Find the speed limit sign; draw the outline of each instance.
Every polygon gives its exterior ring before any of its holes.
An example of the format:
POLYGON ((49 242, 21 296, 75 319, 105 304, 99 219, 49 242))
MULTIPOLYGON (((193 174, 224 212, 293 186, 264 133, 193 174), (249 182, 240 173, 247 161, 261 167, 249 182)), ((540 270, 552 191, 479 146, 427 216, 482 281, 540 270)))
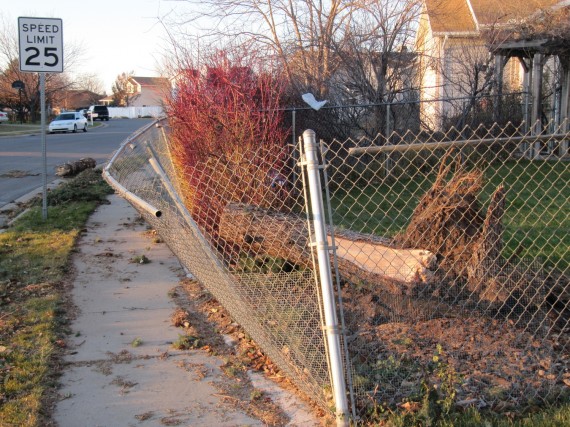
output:
POLYGON ((19 37, 19 69, 24 72, 37 72, 39 77, 40 93, 41 119, 42 165, 42 179, 43 183, 42 200, 42 219, 47 220, 47 155, 46 132, 46 73, 63 73, 63 45, 62 20, 57 18, 18 17, 19 37))
POLYGON ((63 72, 63 47, 62 20, 57 18, 18 17, 19 37, 19 54, 20 70, 26 72, 35 72, 58 73, 63 72))

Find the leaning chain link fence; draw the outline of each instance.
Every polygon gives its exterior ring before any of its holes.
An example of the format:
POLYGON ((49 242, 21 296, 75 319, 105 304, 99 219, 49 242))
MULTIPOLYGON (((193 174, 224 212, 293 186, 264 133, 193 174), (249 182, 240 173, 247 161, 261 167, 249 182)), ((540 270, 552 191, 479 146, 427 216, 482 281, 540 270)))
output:
MULTIPOLYGON (((459 407, 491 408, 498 411, 558 401, 570 397, 569 324, 570 174, 568 148, 569 134, 562 125, 553 133, 531 136, 523 126, 508 125, 503 127, 450 129, 446 132, 409 132, 367 139, 322 142, 323 192, 333 219, 327 228, 336 272, 339 318, 344 321, 342 346, 347 358, 346 378, 354 414, 363 419, 386 407, 423 405, 433 396, 443 410, 459 407)), ((181 153, 193 162, 182 162, 165 123, 159 123, 130 138, 106 166, 107 180, 135 206, 152 227, 156 229, 192 275, 198 279, 297 386, 324 408, 331 409, 332 397, 321 293, 314 265, 314 231, 307 220, 305 176, 296 161, 305 158, 290 147, 239 147, 230 155, 210 155, 195 162, 195 153, 181 153)))
POLYGON ((213 155, 191 167, 177 165, 169 143, 168 128, 159 123, 135 135, 123 145, 107 167, 107 180, 132 203, 145 219, 160 235, 194 277, 202 283, 263 350, 298 387, 324 408, 330 409, 332 396, 321 317, 320 292, 316 286, 303 193, 288 185, 287 166, 289 148, 285 147, 275 152, 267 152, 262 148, 246 152, 234 152, 232 158, 213 155))
POLYGON ((373 407, 402 405, 409 410, 433 393, 444 411, 456 406, 505 411, 568 399, 570 388, 570 342, 568 338, 570 313, 570 160, 568 146, 570 135, 563 124, 552 134, 530 135, 523 124, 519 127, 508 125, 502 128, 451 129, 446 132, 392 134, 385 138, 324 142, 334 226, 341 233, 359 233, 349 238, 336 237, 336 243, 352 378, 359 414, 365 414, 373 407))

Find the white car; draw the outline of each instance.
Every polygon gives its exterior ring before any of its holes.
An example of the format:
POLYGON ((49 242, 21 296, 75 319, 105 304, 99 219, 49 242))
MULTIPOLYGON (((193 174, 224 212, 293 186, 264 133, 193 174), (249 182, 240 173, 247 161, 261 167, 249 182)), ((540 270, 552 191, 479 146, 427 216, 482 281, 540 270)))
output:
POLYGON ((56 117, 49 125, 49 133, 60 132, 65 132, 69 131, 76 132, 79 130, 87 131, 88 122, 81 112, 63 112, 56 117))
POLYGON ((8 114, 4 112, 1 112, 0 110, 0 122, 5 122, 9 120, 8 118, 8 114))

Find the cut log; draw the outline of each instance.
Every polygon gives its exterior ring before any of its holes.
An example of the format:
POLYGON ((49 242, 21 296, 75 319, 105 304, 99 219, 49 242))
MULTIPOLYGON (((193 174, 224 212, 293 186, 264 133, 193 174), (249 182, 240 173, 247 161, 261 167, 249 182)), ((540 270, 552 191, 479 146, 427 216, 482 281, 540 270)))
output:
MULTIPOLYGON (((431 252, 419 249, 401 249, 379 242, 379 238, 354 232, 346 233, 338 231, 335 238, 339 271, 342 278, 355 283, 366 282, 373 286, 380 286, 384 290, 394 294, 409 294, 418 286, 425 286, 432 277, 431 269, 435 266, 436 258, 431 252)), ((226 206, 221 217, 219 232, 221 238, 247 252, 286 259, 293 264, 313 268, 308 236, 309 236, 306 220, 297 216, 274 212, 243 204, 231 203, 226 206)))
MULTIPOLYGON (((434 254, 428 251, 419 249, 398 249, 364 241, 357 241, 349 240, 340 237, 336 237, 335 242, 337 249, 336 253, 338 258, 354 264, 361 269, 366 270, 370 273, 388 277, 407 284, 418 283, 427 283, 433 278, 433 270, 436 266, 436 258, 434 254)), ((329 236, 329 243, 332 241, 329 236)))
POLYGON ((95 168, 97 162, 92 158, 81 158, 80 160, 72 162, 67 162, 63 164, 56 167, 55 175, 64 177, 67 176, 73 176, 87 169, 95 168))

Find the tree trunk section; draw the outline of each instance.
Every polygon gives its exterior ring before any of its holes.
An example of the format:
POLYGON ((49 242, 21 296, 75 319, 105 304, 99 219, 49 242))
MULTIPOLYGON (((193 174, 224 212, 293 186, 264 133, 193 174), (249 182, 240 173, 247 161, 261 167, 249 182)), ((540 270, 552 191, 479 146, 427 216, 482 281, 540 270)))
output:
MULTIPOLYGON (((355 283, 365 282, 374 287, 378 287, 393 294, 410 294, 418 287, 425 286, 432 277, 432 272, 436 259, 431 252, 419 249, 401 249, 381 243, 384 239, 353 232, 336 231, 335 241, 339 272, 343 279, 355 283)), ((306 220, 296 216, 269 211, 248 205, 233 203, 226 206, 222 213, 219 230, 220 238, 246 252, 285 259, 294 264, 313 269, 310 246, 308 239, 309 233, 306 220)), ((332 244, 332 237, 329 231, 329 244, 332 244)))
POLYGON ((96 161, 92 158, 81 158, 79 161, 68 162, 56 167, 55 175, 65 177, 68 176, 73 176, 87 169, 93 169, 96 165, 96 161))

